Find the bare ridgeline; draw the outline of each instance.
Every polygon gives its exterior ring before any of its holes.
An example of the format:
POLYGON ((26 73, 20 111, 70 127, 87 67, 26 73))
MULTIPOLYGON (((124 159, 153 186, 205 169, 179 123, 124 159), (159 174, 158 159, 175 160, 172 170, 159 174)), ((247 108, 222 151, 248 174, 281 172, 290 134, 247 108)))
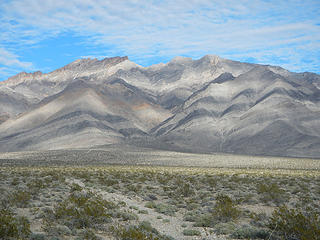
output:
POLYGON ((96 59, 81 59, 50 73, 21 73, 0 84, 0 166, 0 239, 107 239, 124 240, 221 239, 320 240, 320 76, 312 73, 292 73, 278 67, 235 62, 214 56, 206 56, 198 60, 178 57, 166 64, 159 64, 144 68, 123 57, 108 58, 100 61, 96 59))

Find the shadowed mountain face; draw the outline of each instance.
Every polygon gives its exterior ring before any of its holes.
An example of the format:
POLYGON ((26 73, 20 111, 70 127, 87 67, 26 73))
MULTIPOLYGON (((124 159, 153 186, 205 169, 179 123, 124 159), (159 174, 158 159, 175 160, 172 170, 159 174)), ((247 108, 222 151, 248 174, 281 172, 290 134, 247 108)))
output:
POLYGON ((278 67, 244 63, 228 60, 215 56, 206 56, 198 60, 182 57, 178 57, 166 64, 159 64, 148 67, 142 67, 123 57, 108 58, 100 61, 96 59, 86 59, 78 60, 49 74, 35 73, 21 73, 0 84, 0 151, 11 151, 49 149, 83 148, 111 144, 130 144, 155 148, 196 152, 219 152, 258 155, 320 157, 320 76, 312 73, 292 73, 278 67))

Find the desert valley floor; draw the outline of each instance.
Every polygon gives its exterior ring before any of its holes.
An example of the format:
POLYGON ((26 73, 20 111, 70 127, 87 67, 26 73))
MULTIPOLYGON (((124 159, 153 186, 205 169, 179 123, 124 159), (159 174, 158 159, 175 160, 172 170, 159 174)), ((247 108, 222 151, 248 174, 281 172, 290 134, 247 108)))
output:
POLYGON ((319 239, 320 233, 319 223, 320 201, 320 159, 312 159, 265 157, 221 154, 198 154, 174 152, 118 146, 93 149, 63 150, 48 151, 0 153, 0 239, 7 239, 195 239, 319 239))

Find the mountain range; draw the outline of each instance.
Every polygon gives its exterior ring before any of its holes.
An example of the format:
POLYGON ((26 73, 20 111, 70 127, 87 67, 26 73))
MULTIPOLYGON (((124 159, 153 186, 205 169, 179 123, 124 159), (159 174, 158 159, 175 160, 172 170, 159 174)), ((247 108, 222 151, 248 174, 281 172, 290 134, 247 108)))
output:
POLYGON ((253 64, 229 60, 213 55, 207 55, 197 60, 184 57, 177 57, 168 62, 145 67, 139 66, 125 57, 117 57, 102 59, 80 59, 50 73, 20 73, 0 83, 0 152, 17 151, 86 148, 115 144, 119 145, 123 144, 169 150, 210 153, 216 152, 255 155, 305 157, 320 158, 320 75, 312 73, 294 73, 276 66, 253 64))

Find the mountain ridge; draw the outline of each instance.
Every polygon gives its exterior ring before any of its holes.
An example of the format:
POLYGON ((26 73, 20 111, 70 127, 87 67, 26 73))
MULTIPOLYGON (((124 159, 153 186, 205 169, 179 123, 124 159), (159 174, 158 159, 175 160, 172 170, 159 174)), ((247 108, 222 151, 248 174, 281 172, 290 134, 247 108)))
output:
POLYGON ((86 147, 109 144, 129 144, 153 148, 194 152, 217 152, 258 155, 305 157, 320 157, 320 75, 312 73, 294 73, 276 66, 245 63, 225 59, 215 55, 207 55, 197 60, 184 57, 176 57, 169 62, 145 67, 140 66, 130 61, 128 57, 116 57, 102 59, 79 59, 61 68, 46 74, 40 72, 28 73, 21 73, 0 84, 0 151, 40 150, 86 147))

